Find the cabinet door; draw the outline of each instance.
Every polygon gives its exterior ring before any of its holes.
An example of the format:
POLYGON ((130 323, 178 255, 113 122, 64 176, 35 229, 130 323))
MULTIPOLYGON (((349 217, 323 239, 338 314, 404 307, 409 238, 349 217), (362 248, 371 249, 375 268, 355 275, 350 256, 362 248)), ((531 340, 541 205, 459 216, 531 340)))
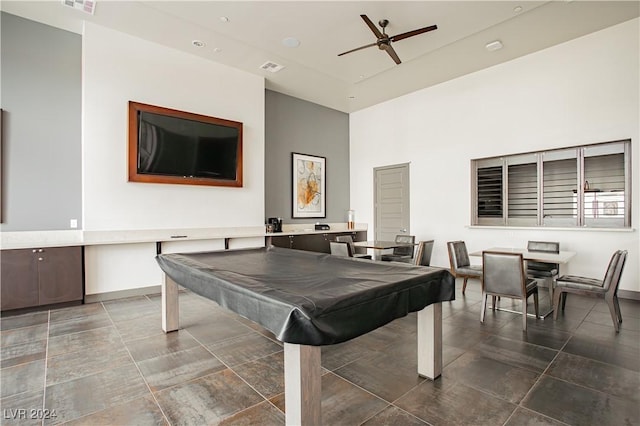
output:
POLYGON ((39 287, 39 304, 42 305, 82 300, 83 299, 82 262, 82 247, 57 247, 57 248, 45 248, 42 253, 38 253, 39 287))
POLYGON ((0 253, 1 261, 1 302, 0 306, 2 310, 14 309, 37 306, 38 302, 38 288, 37 253, 33 253, 31 249, 23 250, 4 250, 0 253))
POLYGON ((293 246, 292 248, 300 250, 310 251, 322 253, 330 253, 330 247, 328 238, 326 234, 311 234, 307 235, 295 235, 293 241, 293 246))
POLYGON ((292 240, 289 235, 282 236, 278 236, 272 235, 274 236, 270 236, 271 240, 271 244, 274 246, 284 248, 292 248, 292 240))

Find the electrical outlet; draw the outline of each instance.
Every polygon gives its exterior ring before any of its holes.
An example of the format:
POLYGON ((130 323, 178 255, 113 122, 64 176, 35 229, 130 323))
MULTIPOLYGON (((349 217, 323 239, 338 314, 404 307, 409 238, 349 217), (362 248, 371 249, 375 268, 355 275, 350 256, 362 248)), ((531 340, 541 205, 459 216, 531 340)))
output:
POLYGON ((70 219, 70 228, 77 228, 78 224, 78 223, 77 219, 70 219))

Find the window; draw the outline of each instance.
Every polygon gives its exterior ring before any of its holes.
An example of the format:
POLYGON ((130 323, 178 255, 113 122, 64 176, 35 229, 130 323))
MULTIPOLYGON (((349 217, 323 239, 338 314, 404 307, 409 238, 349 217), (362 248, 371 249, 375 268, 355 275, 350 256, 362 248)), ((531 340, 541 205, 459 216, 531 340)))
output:
POLYGON ((472 160, 473 201, 473 225, 567 227, 592 227, 621 228, 630 227, 630 195, 631 169, 630 140, 501 157, 472 160))

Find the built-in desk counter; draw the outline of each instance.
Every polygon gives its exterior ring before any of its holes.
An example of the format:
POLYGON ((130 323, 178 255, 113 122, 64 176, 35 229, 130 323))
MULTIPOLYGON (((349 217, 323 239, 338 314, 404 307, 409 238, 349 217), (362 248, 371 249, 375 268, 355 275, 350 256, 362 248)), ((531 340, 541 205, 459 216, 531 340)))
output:
POLYGON ((270 244, 301 249, 328 252, 328 240, 335 234, 353 233, 354 237, 366 239, 366 225, 357 226, 355 230, 348 230, 345 223, 330 223, 331 230, 315 231, 313 224, 284 225, 282 233, 267 233, 264 225, 245 227, 213 228, 188 228, 166 229, 95 231, 89 230, 0 232, 0 246, 1 250, 37 249, 79 246, 83 248, 85 301, 94 301, 133 295, 159 292, 162 275, 154 257, 159 253, 191 252, 260 247, 270 244))
POLYGON ((343 224, 330 224, 330 230, 315 230, 312 225, 310 229, 305 226, 295 225, 283 225, 283 232, 267 234, 266 243, 279 247, 326 253, 330 253, 330 241, 335 241, 337 236, 342 235, 350 235, 354 241, 365 241, 367 238, 367 230, 366 226, 357 226, 353 229, 349 229, 343 224))

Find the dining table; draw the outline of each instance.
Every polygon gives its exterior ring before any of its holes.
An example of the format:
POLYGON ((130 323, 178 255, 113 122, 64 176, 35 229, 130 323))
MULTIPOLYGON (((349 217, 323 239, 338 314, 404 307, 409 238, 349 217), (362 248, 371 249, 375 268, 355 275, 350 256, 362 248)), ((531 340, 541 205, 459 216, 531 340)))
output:
MULTIPOLYGON (((468 256, 482 257, 483 251, 487 251, 520 254, 523 256, 523 260, 528 261, 542 262, 556 264, 559 266, 558 276, 562 276, 562 269, 566 267, 566 264, 577 254, 572 251, 559 251, 558 253, 535 251, 531 251, 525 248, 503 247, 493 247, 484 250, 471 252, 468 256)), ((538 316, 543 319, 550 315, 553 311, 552 297, 550 297, 549 310, 538 316)), ((515 311, 498 307, 497 309, 509 312, 520 313, 515 311)), ((553 292, 553 283, 551 283, 550 294, 553 292)))
POLYGON ((354 242, 354 246, 361 248, 373 249, 372 260, 380 260, 382 253, 382 251, 390 249, 405 247, 414 247, 419 243, 406 243, 393 241, 381 240, 372 240, 370 241, 362 241, 354 242))

